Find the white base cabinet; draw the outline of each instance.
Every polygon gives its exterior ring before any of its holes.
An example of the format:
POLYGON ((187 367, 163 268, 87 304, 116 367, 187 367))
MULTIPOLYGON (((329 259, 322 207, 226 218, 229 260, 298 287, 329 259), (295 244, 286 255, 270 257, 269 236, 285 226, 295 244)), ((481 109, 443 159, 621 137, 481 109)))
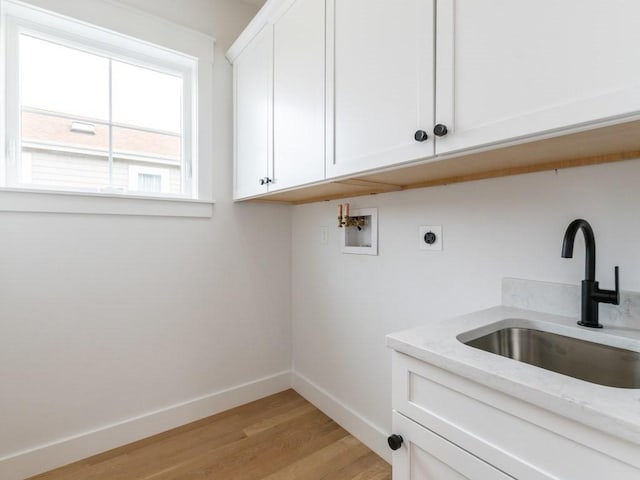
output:
POLYGON ((394 433, 402 436, 405 442, 393 455, 394 480, 447 480, 465 478, 476 480, 513 478, 521 480, 599 480, 603 479, 636 480, 640 478, 640 457, 637 445, 608 433, 597 430, 419 360, 393 351, 393 413, 394 433))
POLYGON ((393 418, 393 430, 404 439, 404 447, 394 453, 393 464, 393 480, 471 480, 475 479, 490 480, 509 480, 513 478, 508 476, 447 440, 398 413, 394 411, 393 418))

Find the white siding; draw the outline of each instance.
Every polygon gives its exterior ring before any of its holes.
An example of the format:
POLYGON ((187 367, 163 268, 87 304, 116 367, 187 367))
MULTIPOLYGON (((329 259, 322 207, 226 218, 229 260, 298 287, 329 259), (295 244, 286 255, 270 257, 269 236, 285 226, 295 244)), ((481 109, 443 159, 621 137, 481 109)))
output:
MULTIPOLYGON (((109 183, 109 170, 107 157, 57 152, 31 149, 24 151, 29 155, 22 158, 27 161, 30 155, 30 183, 37 186, 56 186, 70 188, 91 189, 107 187, 109 183)), ((150 162, 138 162, 131 160, 115 159, 113 167, 113 187, 129 190, 129 167, 134 166, 148 166, 165 170, 170 174, 170 193, 181 193, 181 176, 180 167, 176 166, 157 164, 150 162)))

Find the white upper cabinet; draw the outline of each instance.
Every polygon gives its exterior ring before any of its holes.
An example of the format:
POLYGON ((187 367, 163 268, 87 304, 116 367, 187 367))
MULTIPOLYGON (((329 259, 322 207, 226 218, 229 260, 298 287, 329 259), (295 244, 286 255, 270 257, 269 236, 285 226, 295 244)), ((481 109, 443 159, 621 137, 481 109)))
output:
POLYGON ((325 0, 298 0, 274 23, 274 131, 273 182, 269 184, 269 191, 279 190, 322 180, 325 176, 325 0))
POLYGON ((234 197, 238 199, 266 193, 268 189, 268 181, 271 177, 272 157, 272 138, 273 66, 273 26, 267 25, 246 47, 234 63, 234 92, 235 114, 234 142, 235 154, 234 197))
POLYGON ((638 50, 640 43, 640 3, 636 0, 564 0, 560 1, 504 0, 438 0, 437 19, 436 122, 448 126, 448 134, 436 141, 437 154, 441 154, 539 134, 550 133, 569 127, 582 127, 594 122, 617 118, 640 111, 640 64, 638 50))
POLYGON ((244 199, 272 193, 275 200, 294 201, 342 196, 346 193, 369 193, 491 176, 512 170, 541 169, 557 161, 573 165, 577 159, 626 159, 640 148, 640 70, 637 50, 640 43, 640 1, 636 0, 385 0, 269 0, 226 55, 235 65, 235 199, 244 199), (472 157, 480 152, 522 143, 518 154, 503 150, 503 156, 485 155, 476 162, 472 157), (287 192, 301 186, 315 186, 304 192, 287 192), (581 135, 564 135, 580 130, 581 135))
POLYGON ((432 131, 434 124, 434 57, 435 9, 434 0, 327 0, 327 178, 340 176, 429 157, 435 153, 432 131), (414 137, 420 130, 429 135, 427 140, 417 142, 414 137))

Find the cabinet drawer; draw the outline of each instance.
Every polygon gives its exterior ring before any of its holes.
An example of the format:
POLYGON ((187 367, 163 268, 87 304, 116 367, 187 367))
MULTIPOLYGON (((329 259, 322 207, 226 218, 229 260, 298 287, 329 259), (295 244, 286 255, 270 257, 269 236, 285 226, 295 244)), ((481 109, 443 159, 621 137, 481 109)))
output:
POLYGON ((467 479, 498 480, 512 480, 512 478, 471 454, 400 414, 393 412, 393 431, 402 436, 404 441, 402 447, 393 454, 393 480, 463 480, 467 479))
POLYGON ((640 478, 640 469, 637 446, 496 391, 394 351, 393 368, 393 408, 399 412, 516 478, 524 480, 614 478, 618 480, 640 478))

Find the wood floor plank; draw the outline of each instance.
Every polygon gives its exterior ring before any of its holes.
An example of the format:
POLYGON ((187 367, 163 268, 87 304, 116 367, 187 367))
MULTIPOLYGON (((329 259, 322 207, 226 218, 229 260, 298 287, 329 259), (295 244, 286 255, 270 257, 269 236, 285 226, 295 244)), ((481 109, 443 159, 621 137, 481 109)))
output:
POLYGON ((310 478, 327 478, 348 465, 352 464, 355 460, 366 455, 370 452, 367 447, 349 434, 341 439, 301 459, 270 475, 266 476, 263 480, 294 480, 310 478))
POLYGON ((279 424, 315 410, 314 406, 307 403, 279 415, 275 415, 255 423, 245 428, 244 433, 248 436, 256 435, 257 434, 270 429, 279 424))
POLYGON ((368 451, 367 454, 356 459, 351 463, 337 471, 319 478, 316 480, 391 480, 391 470, 390 466, 373 452, 368 451))
POLYGON ((347 435, 337 424, 316 410, 307 415, 282 423, 269 430, 226 446, 194 459, 162 475, 149 477, 149 480, 182 480, 224 478, 239 480, 259 478, 283 467, 289 462, 294 461, 347 435))
POLYGON ((287 411, 300 405, 308 405, 308 403, 293 390, 287 390, 277 394, 241 406, 170 430, 148 438, 129 444, 89 458, 84 461, 90 464, 98 463, 110 458, 142 448, 150 444, 156 444, 166 438, 174 438, 179 435, 203 428, 207 428, 210 424, 215 423, 217 430, 223 422, 239 418, 247 420, 248 424, 280 414, 278 412, 287 411))
POLYGON ((258 480, 391 480, 390 466, 291 389, 128 445, 94 456, 48 473, 33 477, 28 480, 211 480, 215 479, 258 480))
POLYGON ((254 402, 155 436, 90 458, 43 476, 34 477, 34 480, 121 480, 138 479, 176 463, 180 463, 200 454, 205 454, 216 447, 244 438, 243 427, 281 414, 309 403, 297 395, 292 395, 288 390, 286 395, 280 394, 268 398, 263 402, 254 402))
POLYGON ((367 468, 367 469, 354 476, 351 480, 391 480, 391 473, 388 471, 390 467, 379 464, 377 464, 367 468))

